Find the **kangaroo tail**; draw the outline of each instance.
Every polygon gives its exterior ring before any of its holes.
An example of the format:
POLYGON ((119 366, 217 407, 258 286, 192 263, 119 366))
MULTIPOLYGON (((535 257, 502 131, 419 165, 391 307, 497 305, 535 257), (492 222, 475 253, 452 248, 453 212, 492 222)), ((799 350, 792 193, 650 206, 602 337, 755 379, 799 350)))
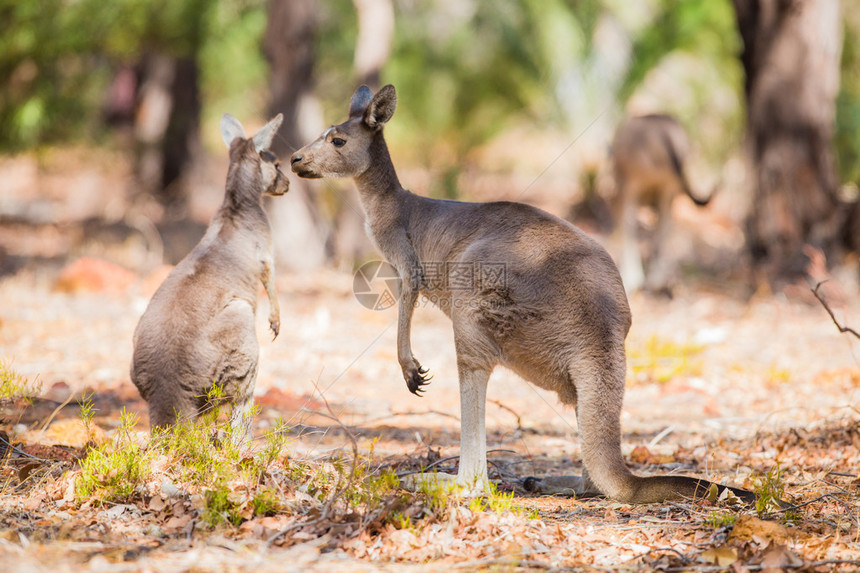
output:
POLYGON ((697 197, 692 191, 685 174, 683 164, 670 138, 664 132, 662 138, 671 162, 673 170, 676 174, 684 192, 697 206, 704 206, 708 204, 713 197, 713 193, 708 197, 704 199, 697 197))

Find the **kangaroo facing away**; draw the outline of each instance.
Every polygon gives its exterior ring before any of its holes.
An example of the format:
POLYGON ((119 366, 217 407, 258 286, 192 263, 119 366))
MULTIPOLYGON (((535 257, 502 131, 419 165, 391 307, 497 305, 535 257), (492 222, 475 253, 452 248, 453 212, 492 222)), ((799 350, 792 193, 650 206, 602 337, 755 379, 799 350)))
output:
MULTIPOLYGON (((362 85, 351 98, 348 121, 327 129, 318 139, 292 154, 292 170, 302 177, 353 177, 358 187, 369 234, 386 259, 398 270, 402 284, 399 302, 397 354, 408 389, 418 395, 427 383, 427 374, 411 351, 410 332, 414 304, 421 292, 436 303, 453 321, 461 400, 461 453, 457 477, 423 473, 418 480, 451 480, 477 494, 488 489, 484 408, 488 379, 495 366, 504 365, 539 387, 557 392, 561 401, 576 407, 585 469, 582 476, 568 476, 563 484, 580 495, 602 493, 624 502, 645 503, 704 494, 712 483, 684 476, 638 477, 629 472, 621 452, 620 416, 625 384, 625 339, 632 320, 620 275, 610 256, 599 244, 568 222, 528 205, 509 202, 473 203, 431 199, 415 195, 400 186, 382 131, 396 109, 395 87, 387 85, 374 94, 362 85), (474 278, 468 289, 461 286, 463 269, 474 278)), ((750 492, 734 490, 749 500, 750 492)), ((531 480, 538 489, 541 481, 531 480)))
POLYGON ((684 171, 684 163, 690 148, 690 142, 681 124, 671 116, 655 114, 625 119, 617 129, 612 144, 612 161, 617 191, 617 231, 621 244, 621 272, 627 291, 633 292, 643 287, 652 291, 661 291, 669 288, 676 265, 669 250, 672 227, 671 205, 677 195, 683 191, 698 206, 707 205, 714 194, 702 199, 692 192, 684 171), (657 227, 652 256, 647 273, 644 268, 637 239, 637 211, 642 205, 654 207, 657 212, 657 227))
POLYGON ((135 330, 131 378, 148 404, 152 429, 169 426, 178 420, 192 420, 211 406, 206 397, 215 386, 223 390, 222 397, 232 401, 231 425, 236 439, 242 439, 248 432, 259 353, 255 327, 258 281, 264 285, 269 301, 269 325, 276 338, 280 328, 279 307, 275 290, 272 246, 269 223, 261 203, 263 195, 281 196, 288 191, 289 181, 280 170, 276 158, 268 149, 282 121, 280 113, 249 139, 238 120, 225 113, 221 121, 221 133, 230 155, 224 200, 198 245, 174 268, 154 295, 135 330))

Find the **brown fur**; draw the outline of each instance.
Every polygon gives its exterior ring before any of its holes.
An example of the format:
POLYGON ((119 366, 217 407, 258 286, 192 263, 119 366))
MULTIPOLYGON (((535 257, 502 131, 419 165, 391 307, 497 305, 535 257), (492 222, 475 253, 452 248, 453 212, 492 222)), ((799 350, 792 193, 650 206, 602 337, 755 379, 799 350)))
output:
POLYGON ((652 291, 661 291, 671 286, 676 264, 667 248, 672 231, 671 205, 677 194, 684 193, 699 206, 707 205, 713 195, 703 199, 692 192, 685 174, 684 165, 690 146, 689 140, 681 125, 672 116, 656 114, 629 118, 618 127, 612 145, 612 160, 617 191, 616 204, 617 233, 621 243, 621 272, 628 291, 632 292, 642 287, 652 291), (646 272, 642 262, 637 239, 638 233, 637 213, 640 206, 653 207, 657 213, 657 226, 651 261, 646 272))
POLYGON ((556 392, 562 402, 576 407, 586 473, 585 478, 574 477, 577 494, 601 492, 622 501, 644 503, 695 494, 706 482, 680 476, 641 478, 629 473, 620 450, 620 417, 626 376, 624 341, 631 324, 631 316, 621 278, 610 256, 598 243, 569 223, 529 205, 508 202, 470 203, 430 199, 414 195, 400 186, 381 130, 394 112, 396 97, 393 86, 383 87, 375 96, 363 85, 352 97, 349 120, 326 131, 319 139, 296 152, 291 159, 293 171, 303 177, 354 177, 358 187, 369 234, 387 260, 396 268, 402 280, 398 326, 398 357, 408 389, 418 395, 427 383, 426 372, 412 354, 410 339, 411 317, 420 292, 434 300, 453 322, 461 395, 461 454, 457 483, 485 491, 487 480, 484 410, 488 377, 495 366, 505 365, 539 387, 556 392), (477 273, 487 265, 502 265, 506 279, 501 283, 480 275, 469 288, 453 288, 454 269, 473 268, 477 273), (446 282, 426 278, 431 264, 447 263, 446 282))
POLYGON ((169 426, 179 419, 195 419, 207 406, 206 395, 214 387, 221 387, 225 398, 233 401, 233 422, 247 430, 249 409, 258 367, 258 346, 255 329, 258 280, 266 287, 270 305, 269 323, 276 337, 279 330, 279 310, 273 282, 272 249, 269 224, 261 203, 262 194, 283 195, 289 188, 288 179, 282 174, 272 156, 261 159, 261 151, 267 149, 281 121, 279 115, 253 138, 246 139, 239 123, 226 114, 222 122, 222 133, 231 153, 224 202, 214 216, 203 239, 172 271, 154 295, 135 330, 131 378, 148 404, 152 428, 169 426))

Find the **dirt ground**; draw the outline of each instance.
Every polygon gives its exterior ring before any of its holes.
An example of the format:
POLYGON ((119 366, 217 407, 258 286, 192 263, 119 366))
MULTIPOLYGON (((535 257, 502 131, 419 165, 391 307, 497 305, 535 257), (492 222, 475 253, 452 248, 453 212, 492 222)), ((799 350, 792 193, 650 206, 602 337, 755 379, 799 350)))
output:
MULTIPOLYGON (((779 296, 756 297, 747 302, 713 291, 682 292, 672 300, 633 297, 634 326, 629 338, 629 384, 623 417, 625 454, 638 472, 688 471, 740 486, 753 474, 783 468, 787 498, 798 503, 833 494, 802 508, 801 523, 785 527, 773 519, 777 538, 755 531, 744 541, 751 556, 784 550, 777 558, 796 564, 860 559, 857 469, 860 465, 860 369, 857 340, 838 331, 820 306, 779 296)), ((322 409, 321 393, 339 420, 356 431, 364 448, 375 437, 374 457, 388 460, 418 456, 455 456, 458 449, 458 397, 452 336, 447 318, 435 309, 418 309, 414 323, 414 352, 435 375, 426 395, 418 399, 406 390, 395 357, 395 308, 372 312, 357 302, 352 292, 352 275, 331 271, 308 276, 279 276, 282 334, 273 342, 266 333, 265 312, 258 313, 261 355, 256 394, 263 411, 255 422, 255 434, 263 433, 277 414, 298 431, 289 447, 291 456, 316 459, 350 447, 333 422, 308 411, 322 409)), ((329 551, 309 540, 289 548, 261 548, 258 540, 237 538, 238 527, 179 539, 150 537, 134 521, 145 522, 145 505, 81 510, 74 502, 45 499, 47 492, 23 484, 5 489, 0 507, 0 553, 13 570, 277 570, 291 562, 297 570, 411 569, 428 558, 409 556, 427 543, 452 544, 452 533, 382 533, 376 552, 351 546, 329 551), (89 520, 110 522, 114 532, 71 541, 56 533, 40 533, 89 511, 89 520)), ((0 353, 19 374, 40 382, 44 398, 20 413, 10 429, 10 443, 81 448, 74 398, 42 431, 46 418, 67 399, 92 391, 97 425, 110 434, 123 407, 140 415, 139 430, 147 431, 146 408, 128 379, 132 332, 158 277, 131 277, 128 287, 118 292, 58 292, 52 274, 22 273, 0 281, 3 312, 0 327, 0 353)), ((654 568, 673 555, 700 555, 732 533, 702 524, 705 508, 676 505, 633 507, 600 500, 531 497, 521 492, 514 504, 537 513, 537 519, 504 513, 484 516, 494 537, 443 552, 427 566, 431 571, 445 562, 467 569, 489 566, 544 568, 571 566, 654 568)), ((515 486, 514 476, 573 473, 580 470, 575 417, 552 394, 534 388, 510 372, 499 369, 490 380, 488 419, 490 457, 515 486)), ((860 308, 849 303, 837 311, 848 322, 860 323, 860 308)))
MULTIPOLYGON (((47 180, 36 202, 18 184, 0 202, 0 361, 42 389, 30 407, 16 401, 0 402, 3 460, 0 482, 0 571, 269 571, 598 570, 860 571, 860 340, 839 330, 803 284, 780 293, 744 294, 737 284, 698 280, 676 290, 674 298, 632 297, 634 324, 628 339, 628 385, 622 421, 624 454, 638 474, 680 472, 754 490, 779 470, 784 499, 799 506, 791 512, 745 508, 704 501, 632 507, 606 500, 532 496, 521 489, 518 479, 581 472, 575 415, 555 398, 502 368, 491 376, 487 414, 491 475, 513 499, 489 508, 461 500, 431 511, 425 499, 411 522, 380 518, 349 525, 331 518, 325 503, 297 513, 288 509, 243 517, 240 523, 205 527, 195 495, 169 495, 170 481, 156 478, 127 503, 95 503, 76 495, 74 485, 93 436, 82 427, 79 401, 89 396, 99 439, 115 437, 122 408, 139 416, 135 440, 148 440, 147 408, 128 378, 134 326, 168 269, 152 268, 145 249, 109 225, 85 226, 88 213, 125 208, 86 193, 86 180, 76 186, 47 180), (102 260, 130 260, 129 271, 102 260)), ((408 469, 433 461, 440 470, 456 470, 459 404, 453 338, 447 317, 429 306, 417 309, 412 336, 414 353, 434 376, 423 398, 409 393, 401 376, 395 352, 396 309, 369 311, 353 295, 353 273, 330 270, 306 274, 279 273, 277 281, 281 311, 281 335, 273 342, 266 326, 267 303, 261 292, 257 329, 261 350, 254 435, 261 439, 280 416, 291 429, 286 453, 278 463, 321 467, 358 452, 374 468, 408 469)), ((853 281, 828 282, 822 290, 840 323, 860 327, 860 304, 853 281)), ((126 175, 104 168, 89 175, 89 185, 105 189, 126 175)), ((0 164, 0 173, 27 181, 27 163, 0 164)), ((307 481, 288 495, 306 497, 307 481)))

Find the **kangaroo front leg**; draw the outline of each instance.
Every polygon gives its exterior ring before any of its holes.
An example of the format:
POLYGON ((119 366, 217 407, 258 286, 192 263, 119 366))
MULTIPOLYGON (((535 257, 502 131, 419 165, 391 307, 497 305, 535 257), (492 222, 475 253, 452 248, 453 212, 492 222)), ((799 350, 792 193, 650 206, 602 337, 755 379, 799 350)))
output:
POLYGON ((269 304, 269 314, 268 318, 270 327, 274 335, 273 340, 277 337, 279 333, 280 321, 279 317, 280 315, 279 304, 274 282, 274 262, 270 253, 262 259, 263 269, 261 276, 261 281, 265 288, 269 304))
POLYGON ((405 381, 410 392, 418 396, 424 391, 423 387, 429 383, 428 371, 422 367, 412 353, 411 344, 411 322, 419 292, 418 281, 414 278, 401 274, 402 289, 399 302, 397 342, 398 360, 402 370, 405 381))

